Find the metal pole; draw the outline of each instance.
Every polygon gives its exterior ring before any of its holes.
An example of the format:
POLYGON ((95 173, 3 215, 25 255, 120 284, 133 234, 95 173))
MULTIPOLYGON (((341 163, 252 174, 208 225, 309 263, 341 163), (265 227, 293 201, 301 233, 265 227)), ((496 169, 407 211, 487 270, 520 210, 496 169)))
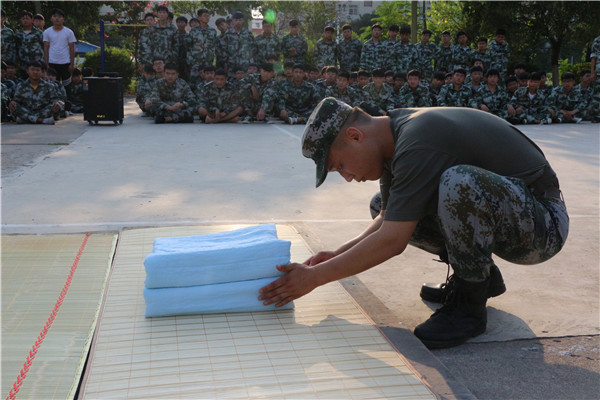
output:
POLYGON ((101 71, 102 73, 106 72, 105 65, 105 46, 104 25, 104 21, 100 19, 99 23, 100 27, 99 36, 100 45, 101 53, 101 71))

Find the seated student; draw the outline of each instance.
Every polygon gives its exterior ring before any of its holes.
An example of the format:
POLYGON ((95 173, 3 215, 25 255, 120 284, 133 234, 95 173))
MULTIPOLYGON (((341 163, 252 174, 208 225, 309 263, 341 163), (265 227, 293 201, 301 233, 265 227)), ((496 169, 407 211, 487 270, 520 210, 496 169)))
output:
POLYGON ((384 82, 385 80, 385 70, 381 68, 376 68, 372 74, 372 82, 366 85, 363 89, 364 100, 361 104, 361 108, 371 115, 374 116, 380 116, 387 115, 387 112, 395 108, 393 96, 393 87, 384 82))
POLYGON ((81 71, 82 73, 82 77, 84 78, 88 77, 92 77, 94 75, 93 72, 92 68, 88 67, 83 67, 81 71))
POLYGON ((247 76, 251 74, 255 74, 259 73, 259 66, 255 63, 250 63, 247 68, 246 72, 246 76, 247 76))
POLYGON ((150 108, 146 108, 146 101, 148 101, 151 94, 154 86, 156 82, 156 78, 155 73, 153 66, 149 65, 144 66, 143 74, 138 80, 136 86, 136 102, 142 111, 144 116, 152 116, 150 108))
POLYGON ((394 75, 394 79, 393 84, 394 94, 398 96, 399 92, 406 83, 406 74, 403 72, 395 72, 394 75))
POLYGON ((356 84, 358 76, 358 72, 356 71, 352 71, 354 72, 350 72, 349 86, 355 87, 354 86, 354 84, 356 84))
MULTIPOLYGON (((306 69, 306 80, 310 83, 315 84, 320 78, 319 70, 315 67, 313 66, 307 66, 306 69)), ((290 69, 293 74, 293 64, 290 69)), ((288 71, 286 68, 286 76, 288 75, 287 72, 288 71)), ((292 78, 287 77, 290 79, 292 78)), ((323 73, 324 75, 324 70, 323 73)))
POLYGON ((11 96, 9 95, 9 91, 7 86, 1 78, 5 74, 6 68, 6 64, 3 60, 1 63, 1 69, 0 80, 2 80, 0 84, 1 88, 0 92, 1 100, 1 121, 4 122, 12 121, 12 115, 10 111, 8 106, 11 101, 11 96))
POLYGON ((371 75, 370 71, 362 70, 358 72, 357 77, 356 84, 355 88, 362 90, 366 85, 370 83, 371 79, 371 75))
POLYGON ((597 113, 594 109, 594 97, 598 97, 600 93, 595 93, 600 90, 600 84, 593 82, 592 77, 591 69, 584 69, 580 71, 580 83, 574 88, 581 93, 583 108, 581 112, 581 116, 584 121, 593 121, 593 120, 597 113))
POLYGON ((437 98, 437 105, 443 107, 469 107, 471 98, 471 89, 467 87, 463 84, 466 76, 466 71, 462 68, 457 68, 452 75, 452 83, 444 85, 440 90, 440 92, 437 98))
POLYGON ((523 72, 518 75, 517 74, 518 86, 519 88, 528 87, 529 73, 527 72, 523 72))
POLYGON ((15 91, 18 84, 16 81, 11 80, 6 77, 7 75, 8 66, 6 62, 7 61, 2 60, 1 64, 2 72, 2 76, 1 81, 3 85, 3 94, 5 90, 6 91, 6 95, 7 97, 12 99, 14 96, 15 91))
POLYGON ((445 79, 444 83, 445 85, 450 84, 452 83, 453 75, 452 73, 448 72, 446 72, 445 75, 445 79))
POLYGON ((334 66, 323 66, 324 72, 324 79, 318 80, 315 84, 317 85, 317 89, 319 89, 319 96, 321 99, 325 97, 325 94, 328 88, 332 87, 336 82, 338 73, 338 69, 334 66))
POLYGON ((388 85, 393 86, 394 86, 395 79, 394 81, 395 72, 391 70, 386 70, 385 75, 385 81, 388 85))
POLYGON ((60 108, 59 100, 57 96, 55 88, 52 84, 41 79, 42 75, 42 66, 41 62, 31 62, 27 68, 28 79, 19 84, 12 101, 10 102, 9 107, 15 118, 17 123, 22 123, 47 124, 52 125, 56 122, 53 117, 53 113, 58 112, 60 108))
POLYGON ((169 63, 164 67, 164 78, 156 80, 150 96, 150 106, 154 111, 155 119, 155 123, 176 122, 182 122, 189 123, 193 122, 193 116, 196 104, 196 99, 188 84, 183 79, 179 78, 177 67, 175 64, 169 63))
POLYGON ((207 123, 215 123, 238 122, 240 113, 244 110, 239 103, 239 97, 236 89, 233 84, 227 82, 227 73, 222 69, 216 69, 214 76, 214 81, 207 84, 204 88, 202 98, 198 98, 199 102, 198 112, 200 119, 207 123))
POLYGON ((47 72, 47 76, 46 80, 52 84, 55 87, 57 98, 58 96, 60 108, 59 112, 53 114, 54 119, 57 120, 61 117, 68 117, 71 108, 71 104, 67 97, 67 93, 64 87, 61 82, 57 81, 57 71, 53 68, 48 68, 47 72))
POLYGON ((518 88, 518 79, 514 76, 509 76, 505 81, 505 88, 510 99, 514 94, 515 92, 518 88))
POLYGON ((437 97, 441 88, 445 83, 445 74, 437 70, 433 75, 433 77, 429 86, 429 92, 432 106, 437 106, 437 97))
POLYGON ((346 103, 353 107, 359 106, 363 99, 362 92, 350 86, 349 85, 350 73, 346 71, 342 71, 337 74, 336 83, 330 87, 326 89, 325 97, 333 97, 346 103))
POLYGON ((83 113, 84 111, 83 90, 84 88, 82 80, 82 74, 80 68, 74 68, 71 79, 71 83, 67 86, 68 92, 68 98, 71 103, 71 113, 83 113))
POLYGON ((482 85, 479 91, 474 94, 470 102, 471 107, 476 108, 495 115, 501 118, 506 119, 508 115, 509 98, 507 92, 498 86, 498 82, 500 78, 500 72, 495 69, 491 69, 486 72, 486 84, 482 85))
POLYGON ((478 91, 479 91, 482 86, 483 70, 481 66, 474 66, 470 68, 469 82, 464 84, 472 90, 473 94, 478 91))
MULTIPOLYGON (((23 81, 18 77, 17 73, 17 69, 15 63, 9 60, 2 60, 5 61, 7 67, 5 76, 4 77, 5 80, 9 80, 14 81, 16 85, 17 85, 23 81)), ((30 64, 26 64, 26 66, 24 67, 26 67, 30 64)))
POLYGON ((407 82, 400 90, 396 97, 395 104, 397 108, 431 107, 431 101, 427 87, 421 84, 421 71, 414 69, 408 72, 408 78, 407 82))
POLYGON ((548 108, 554 122, 563 123, 580 123, 582 119, 579 112, 584 108, 583 99, 580 91, 574 88, 575 84, 575 74, 568 72, 567 73, 563 73, 561 77, 562 85, 554 88, 549 96, 547 100, 548 108))
POLYGON ((194 17, 189 20, 189 25, 191 29, 198 27, 200 27, 200 20, 198 18, 194 17))
POLYGON ((541 76, 539 72, 535 72, 529 75, 527 87, 521 87, 516 90, 510 101, 509 112, 519 121, 524 124, 541 124, 539 123, 550 124, 552 121, 548 110, 546 97, 539 89, 541 80, 541 76), (512 112, 511 107, 514 111, 514 115, 512 112))
POLYGON ((305 72, 305 67, 301 64, 295 64, 293 70, 293 77, 292 81, 285 81, 279 88, 279 101, 278 105, 280 112, 279 117, 287 123, 292 125, 295 124, 305 124, 314 108, 320 100, 319 93, 314 85, 304 80, 305 72))
POLYGON ((553 87, 551 83, 547 85, 547 75, 545 71, 540 71, 541 78, 539 91, 540 90, 547 98, 549 96, 552 91, 553 87))
POLYGON ((275 74, 272 64, 265 62, 260 66, 260 74, 250 74, 245 78, 242 86, 247 93, 242 93, 240 97, 249 99, 248 105, 244 106, 245 112, 251 118, 246 118, 244 122, 248 122, 252 120, 264 121, 268 118, 275 117, 275 106, 277 102, 277 86, 274 78, 275 74))

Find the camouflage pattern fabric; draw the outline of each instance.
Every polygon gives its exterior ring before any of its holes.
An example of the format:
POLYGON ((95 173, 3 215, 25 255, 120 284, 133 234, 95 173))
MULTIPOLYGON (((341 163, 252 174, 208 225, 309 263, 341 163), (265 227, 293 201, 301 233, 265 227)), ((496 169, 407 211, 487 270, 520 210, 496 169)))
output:
POLYGON ((136 86, 136 102, 142 111, 146 111, 145 108, 145 101, 150 98, 153 88, 157 80, 155 76, 151 76, 148 78, 142 75, 142 76, 138 78, 136 86))
POLYGON ((374 83, 375 82, 371 82, 363 88, 364 101, 371 104, 377 106, 379 114, 383 115, 386 112, 395 108, 394 101, 394 95, 392 86, 384 82, 381 87, 377 88, 374 83))
POLYGON ((317 168, 316 175, 316 187, 320 186, 325 179, 327 175, 326 161, 329 153, 329 149, 337 136, 343 124, 351 113, 352 109, 348 104, 330 97, 322 100, 315 108, 307 121, 302 140, 302 153, 304 157, 312 159, 315 163, 317 168))
POLYGON ((7 27, 1 28, 1 56, 2 60, 11 62, 16 63, 17 56, 16 51, 15 32, 14 34, 13 30, 7 27))
POLYGON ((9 103, 10 103, 11 99, 9 96, 7 87, 4 83, 0 83, 1 109, 1 116, 2 122, 6 121, 10 121, 12 119, 12 115, 8 107, 9 103))
POLYGON ((587 119, 600 118, 600 83, 596 82, 595 86, 592 86, 593 92, 592 92, 588 101, 588 104, 583 115, 587 119))
POLYGON ((83 91, 84 87, 82 82, 76 83, 72 83, 67 86, 68 92, 68 97, 71 104, 71 111, 75 113, 82 113, 84 108, 83 99, 83 91))
POLYGON ((436 59, 435 68, 437 70, 446 69, 447 72, 453 72, 453 52, 454 46, 450 45, 446 47, 440 45, 439 48, 438 55, 436 59))
POLYGON ((279 110, 286 110, 290 117, 300 117, 307 118, 311 113, 316 105, 320 100, 319 92, 314 85, 304 81, 298 86, 291 81, 284 81, 279 90, 279 102, 278 104, 279 110))
POLYGON ((315 45, 314 52, 314 57, 316 61, 317 67, 320 69, 325 66, 335 66, 337 58, 337 47, 335 41, 332 40, 329 44, 324 39, 320 39, 315 45))
POLYGON ((360 60, 360 68, 364 70, 371 71, 378 68, 383 68, 386 66, 388 57, 387 52, 388 48, 381 42, 376 43, 371 40, 367 40, 363 45, 360 60))
POLYGON ((489 51, 481 52, 477 50, 473 50, 472 57, 471 56, 472 61, 477 60, 481 60, 483 63, 483 70, 486 71, 491 68, 490 67, 491 63, 491 58, 492 60, 491 54, 489 51))
MULTIPOLYGON (((547 105, 555 112, 556 118, 562 118, 563 116, 560 111, 561 109, 571 111, 577 109, 581 110, 585 108, 584 99, 582 93, 574 87, 568 94, 565 90, 563 86, 556 86, 547 99, 547 105)), ((575 115, 578 116, 579 113, 575 115)))
POLYGON ((499 71, 501 79, 507 78, 507 70, 508 62, 511 52, 508 43, 500 44, 494 40, 491 40, 488 47, 491 59, 490 65, 490 69, 495 69, 499 71))
POLYGON ((199 27, 194 27, 189 31, 187 38, 187 63, 191 70, 190 73, 190 80, 192 77, 199 78, 199 69, 205 66, 213 65, 217 43, 217 34, 216 30, 211 28, 203 29, 199 27))
POLYGON ((18 31, 15 36, 15 40, 17 51, 18 60, 22 69, 25 69, 30 62, 39 61, 43 61, 44 57, 43 38, 43 32, 40 30, 32 26, 31 30, 28 34, 22 30, 18 31))
POLYGON ((550 113, 548 111, 547 100, 543 93, 538 90, 536 96, 532 98, 529 97, 528 87, 522 87, 517 89, 510 100, 510 104, 516 109, 520 108, 524 111, 518 116, 522 122, 531 123, 535 120, 540 121, 550 117, 550 113))
POLYGON ((337 50, 339 65, 341 70, 345 70, 349 72, 358 71, 360 67, 360 63, 363 44, 356 38, 352 38, 348 41, 344 40, 339 41, 337 45, 338 49, 337 50))
POLYGON ((422 42, 415 45, 417 55, 414 64, 415 68, 418 68, 421 72, 423 74, 422 79, 430 80, 432 78, 434 70, 433 67, 433 62, 438 56, 439 51, 439 47, 434 43, 429 42, 423 46, 422 42))
POLYGON ((226 54, 226 65, 231 73, 231 69, 237 66, 247 70, 249 64, 253 62, 254 50, 254 37, 248 30, 243 29, 238 33, 232 27, 224 34, 223 42, 225 47, 224 50, 226 54))
POLYGON ((216 63, 216 68, 225 68, 227 64, 227 54, 225 40, 225 34, 221 34, 217 39, 215 51, 216 63))
POLYGON ((55 87, 51 83, 41 80, 35 90, 28 79, 17 86, 13 99, 18 104, 14 113, 15 118, 19 118, 25 121, 35 122, 36 118, 47 118, 52 117, 52 108, 54 103, 59 101, 55 87))
POLYGON ((152 38, 153 28, 144 28, 140 33, 138 39, 138 60, 141 65, 152 65, 153 63, 152 38))
POLYGON ((434 88, 431 84, 428 89, 429 90, 429 94, 431 101, 432 106, 437 106, 437 96, 438 96, 441 89, 441 87, 438 89, 434 88))
POLYGON ((340 91, 336 83, 326 90, 325 96, 334 98, 343 102, 353 107, 358 106, 365 100, 362 94, 362 91, 353 87, 347 86, 344 91, 340 91))
POLYGON ((276 83, 273 78, 265 82, 260 81, 260 74, 251 74, 244 78, 241 87, 241 98, 248 98, 248 104, 243 104, 245 110, 250 112, 254 115, 262 108, 268 116, 273 116, 274 107, 277 102, 277 94, 278 92, 276 83), (251 87, 256 89, 259 95, 259 99, 253 99, 251 87))
POLYGON ((509 103, 510 99, 506 91, 498 87, 493 93, 487 85, 482 85, 479 91, 476 92, 471 99, 470 105, 474 108, 479 108, 482 104, 489 108, 489 112, 504 119, 506 119, 508 115, 507 107, 509 103))
POLYGON ((428 88, 420 84, 414 91, 406 82, 396 96, 396 100, 394 101, 396 109, 397 108, 431 107, 432 106, 428 88))
POLYGON ((195 113, 196 105, 196 99, 188 84, 182 78, 177 78, 173 84, 169 84, 164 77, 156 80, 153 86, 150 96, 152 103, 153 114, 172 118, 176 121, 189 117, 195 113), (174 111, 164 109, 168 105, 173 105, 178 102, 182 103, 184 108, 174 111))
POLYGON ((224 112, 228 114, 236 109, 239 105, 239 95, 234 85, 228 82, 221 88, 218 88, 214 82, 210 82, 205 85, 203 90, 202 97, 199 105, 211 113, 218 111, 224 112))
POLYGON ((178 71, 180 75, 184 80, 188 80, 188 72, 187 55, 188 49, 187 45, 188 39, 188 33, 182 33, 178 31, 174 41, 175 45, 175 52, 177 55, 177 63, 178 71))
POLYGON ((283 55, 284 62, 304 63, 304 58, 307 53, 308 49, 308 45, 306 40, 301 34, 295 35, 288 34, 283 37, 281 41, 281 48, 283 55), (289 54, 290 48, 295 48, 297 55, 294 57, 289 54))
POLYGON ((471 89, 463 85, 457 90, 455 89, 453 84, 451 83, 443 86, 442 87, 439 94, 437 98, 437 106, 446 107, 468 107, 470 103, 471 93, 472 93, 471 89))
POLYGON ((267 62, 267 57, 274 55, 278 61, 281 59, 281 40, 277 35, 273 34, 266 36, 264 34, 260 34, 254 38, 254 58, 255 62, 259 65, 262 63, 267 62))
POLYGON ((600 79, 600 36, 599 36, 594 39, 594 40, 591 47, 591 51, 590 58, 595 57, 597 58, 595 67, 595 71, 592 71, 593 74, 595 72, 597 78, 600 79))
POLYGON ((177 29, 173 24, 169 24, 165 27, 161 27, 159 22, 152 27, 150 36, 151 42, 151 52, 152 58, 159 57, 164 59, 165 63, 177 63, 177 48, 176 37, 178 33, 177 29))
POLYGON ((463 47, 459 45, 455 45, 453 50, 453 54, 452 63, 453 64, 452 71, 458 68, 463 68, 468 71, 472 63, 473 54, 472 50, 469 46, 463 47))
POLYGON ((404 44, 400 42, 394 46, 393 50, 390 54, 388 60, 388 64, 394 72, 407 72, 415 67, 418 59, 418 55, 416 46, 410 42, 404 44))

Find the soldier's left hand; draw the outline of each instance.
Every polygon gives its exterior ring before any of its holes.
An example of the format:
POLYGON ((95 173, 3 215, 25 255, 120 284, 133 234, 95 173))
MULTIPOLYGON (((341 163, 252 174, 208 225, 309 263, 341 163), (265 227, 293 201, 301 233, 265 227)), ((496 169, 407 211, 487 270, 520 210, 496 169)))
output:
POLYGON ((277 266, 278 270, 287 274, 259 290, 260 295, 257 300, 264 300, 263 304, 267 305, 275 303, 275 307, 280 307, 292 301, 309 293, 318 286, 316 282, 314 269, 303 264, 294 263, 290 264, 277 266))

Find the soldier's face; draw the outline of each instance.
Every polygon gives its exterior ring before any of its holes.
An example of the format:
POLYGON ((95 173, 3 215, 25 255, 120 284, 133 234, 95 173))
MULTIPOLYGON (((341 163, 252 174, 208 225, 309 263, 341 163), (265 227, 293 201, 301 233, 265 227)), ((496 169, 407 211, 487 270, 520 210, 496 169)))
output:
POLYGON ((487 77, 487 79, 488 85, 495 86, 497 85, 499 77, 496 75, 491 75, 487 77))
POLYGON ((214 80, 215 84, 217 88, 223 88, 225 85, 227 81, 226 78, 226 76, 222 75, 215 75, 214 80))
POLYGON ((41 79, 42 73, 42 69, 39 67, 31 66, 27 69, 27 73, 29 77, 32 81, 37 81, 41 79))
MULTIPOLYGON (((444 80, 442 80, 434 78, 432 81, 432 86, 436 88, 439 88, 445 83, 444 80)), ((496 81, 497 83, 497 78, 496 81)), ((489 83, 489 80, 488 81, 489 83)))
POLYGON ((592 79, 592 74, 590 73, 585 73, 581 78, 581 82, 584 83, 588 84, 591 83, 592 79))
POLYGON ((352 35, 352 30, 350 29, 345 29, 347 30, 343 30, 343 35, 344 39, 348 40, 351 39, 352 35))
POLYGON ((394 82, 394 78, 393 75, 386 75, 385 78, 385 82, 389 84, 392 84, 392 86, 394 82))
POLYGON ((415 89, 418 87, 420 82, 420 78, 416 76, 409 76, 407 80, 410 88, 415 89))
POLYGON ((399 77, 398 78, 394 78, 394 87, 397 89, 399 89, 405 84, 405 80, 399 77))
POLYGON ((201 23, 208 24, 210 20, 210 14, 208 13, 204 13, 198 17, 201 23))
POLYGON ((562 85, 565 90, 569 91, 574 87, 575 81, 572 79, 567 79, 562 81, 562 85))
POLYGON ((299 28, 299 26, 290 26, 290 34, 294 35, 298 34, 299 28))
POLYGON ((73 76, 72 77, 72 83, 78 84, 77 83, 81 82, 82 78, 81 75, 75 75, 73 76))
POLYGON ((388 32, 390 40, 395 41, 396 38, 398 34, 398 31, 393 31, 392 30, 388 31, 388 32))
POLYGON ((446 34, 442 35, 442 41, 443 43, 448 44, 450 41, 450 36, 451 35, 446 34))
POLYGON ((467 40, 467 36, 465 35, 459 35, 457 39, 458 43, 462 45, 466 44, 467 40))
POLYGON ((377 180, 382 176, 384 161, 379 153, 369 142, 360 128, 350 127, 344 132, 340 132, 330 149, 326 165, 328 172, 337 172, 348 182, 354 181, 359 182, 364 182, 370 180, 377 180))
POLYGON ((429 34, 422 34, 421 39, 423 44, 424 43, 428 43, 428 42, 430 39, 431 35, 429 34))
POLYGON ((159 20, 164 21, 166 21, 168 17, 168 12, 163 10, 157 12, 157 17, 158 15, 159 20))
POLYGON ((382 33, 382 30, 379 28, 374 28, 372 31, 372 36, 375 38, 380 38, 382 33))
POLYGON ((41 29, 44 27, 45 23, 45 21, 40 19, 33 19, 33 24, 36 28, 41 29))
POLYGON ((309 80, 314 81, 319 77, 318 71, 316 71, 312 70, 314 71, 309 71, 308 76, 309 80))
POLYGON ((372 80, 376 86, 381 86, 383 83, 385 79, 385 77, 372 77, 372 80))
POLYGON ((227 24, 224 22, 222 22, 218 24, 217 27, 221 33, 225 32, 227 29, 227 24))
POLYGON ((480 82, 483 76, 483 72, 481 71, 475 71, 471 72, 471 77, 474 82, 480 82))
POLYGON ((484 52, 487 48, 487 42, 484 42, 482 41, 477 43, 478 49, 480 52, 484 52))
POLYGON ((158 60, 153 62, 153 67, 155 71, 155 72, 160 73, 164 72, 164 65, 165 67, 164 61, 160 60, 158 60))
POLYGON ((258 67, 254 66, 249 66, 247 70, 247 73, 250 74, 254 74, 258 72, 258 67))
POLYGON ((539 81, 541 80, 533 80, 529 79, 527 83, 528 88, 532 90, 537 90, 539 87, 541 82, 539 81))
POLYGON ((406 42, 409 41, 410 34, 408 33, 401 33, 400 35, 400 39, 402 42, 406 42))
POLYGON ((214 80, 215 76, 215 71, 205 71, 203 75, 203 78, 205 82, 211 82, 214 80))
POLYGON ((344 89, 348 86, 348 79, 345 77, 338 77, 337 76, 336 81, 338 88, 343 90, 344 89))
POLYGON ((328 40, 332 40, 333 36, 333 32, 329 31, 325 31, 324 34, 324 38, 328 40))
POLYGON ((145 22, 146 26, 151 27, 155 24, 155 20, 154 17, 149 16, 145 18, 145 22))
POLYGON ((326 80, 331 83, 332 83, 336 80, 337 76, 337 74, 336 72, 332 72, 330 71, 325 73, 326 80))
POLYGON ((179 31, 185 30, 187 23, 185 21, 179 20, 181 21, 176 21, 176 24, 178 28, 179 31))
POLYGON ((505 35, 496 35, 495 39, 497 43, 498 43, 502 45, 505 43, 505 35))
POLYGON ((370 78, 366 76, 358 76, 357 80, 360 86, 363 87, 369 83, 369 80, 370 78))
POLYGON ((304 70, 303 70, 299 68, 294 68, 292 73, 293 79, 296 83, 300 83, 304 78, 305 74, 304 70))
POLYGON ((241 28, 242 27, 243 19, 239 18, 237 18, 232 20, 232 24, 233 28, 237 30, 241 28))
POLYGON ((33 22, 33 18, 27 15, 23 15, 20 20, 23 27, 25 28, 29 28, 32 26, 33 22))
POLYGON ((512 81, 507 84, 506 88, 508 92, 513 93, 517 90, 518 86, 518 82, 514 81, 512 81))
POLYGON ((167 83, 172 84, 175 82, 179 75, 176 70, 171 69, 167 69, 166 71, 165 69, 165 79, 167 83))
POLYGON ((464 75, 461 73, 454 73, 452 79, 453 83, 458 85, 462 85, 465 79, 465 75, 464 75))

